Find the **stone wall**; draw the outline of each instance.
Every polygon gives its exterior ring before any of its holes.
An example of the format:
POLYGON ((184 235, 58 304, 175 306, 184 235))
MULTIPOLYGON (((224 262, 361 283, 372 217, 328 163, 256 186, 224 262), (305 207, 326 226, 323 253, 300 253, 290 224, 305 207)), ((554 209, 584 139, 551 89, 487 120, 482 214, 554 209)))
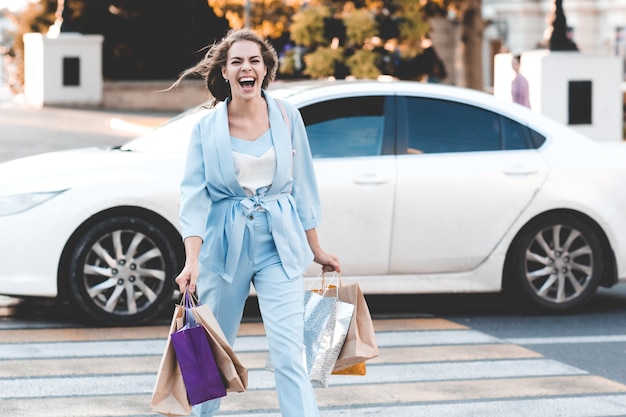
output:
POLYGON ((109 110, 129 110, 167 112, 181 112, 204 102, 211 98, 202 80, 185 80, 177 87, 167 91, 162 91, 170 88, 172 81, 105 81, 103 85, 102 108, 109 110))

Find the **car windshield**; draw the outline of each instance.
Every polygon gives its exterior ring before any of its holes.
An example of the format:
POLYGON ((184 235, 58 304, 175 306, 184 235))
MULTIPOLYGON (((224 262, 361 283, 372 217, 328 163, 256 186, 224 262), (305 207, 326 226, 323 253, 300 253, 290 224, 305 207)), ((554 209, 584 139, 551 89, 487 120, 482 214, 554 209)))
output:
POLYGON ((169 153, 185 153, 190 135, 195 122, 208 112, 212 110, 199 106, 178 115, 163 125, 136 139, 135 139, 120 147, 120 150, 127 151, 169 153))

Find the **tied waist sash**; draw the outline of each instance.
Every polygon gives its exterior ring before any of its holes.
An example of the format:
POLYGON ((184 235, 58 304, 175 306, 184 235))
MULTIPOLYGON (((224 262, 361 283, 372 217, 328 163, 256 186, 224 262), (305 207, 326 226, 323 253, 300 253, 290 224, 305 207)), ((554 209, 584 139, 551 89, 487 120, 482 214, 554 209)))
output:
POLYGON ((289 244, 283 221, 280 220, 281 216, 281 212, 280 201, 282 200, 291 206, 295 205, 295 201, 290 193, 280 193, 268 195, 256 195, 248 197, 229 197, 230 200, 236 200, 234 210, 236 211, 231 235, 228 240, 228 244, 223 278, 228 282, 232 282, 234 278, 242 251, 243 240, 246 223, 246 219, 256 211, 262 210, 266 212, 269 230, 273 237, 279 255, 284 268, 288 275, 291 276, 291 271, 297 271, 297 267, 295 264, 295 257, 289 244))

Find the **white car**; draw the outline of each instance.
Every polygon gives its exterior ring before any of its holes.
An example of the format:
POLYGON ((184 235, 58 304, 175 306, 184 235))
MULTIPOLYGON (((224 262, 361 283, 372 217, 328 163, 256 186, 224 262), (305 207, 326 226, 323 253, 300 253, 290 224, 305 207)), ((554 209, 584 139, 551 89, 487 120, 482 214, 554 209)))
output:
MULTIPOLYGON (((626 145, 597 143, 561 125, 516 104, 502 102, 485 93, 460 88, 412 82, 333 82, 276 83, 271 90, 274 96, 293 102, 300 110, 306 123, 323 204, 323 223, 318 232, 325 249, 341 258, 344 280, 358 280, 366 294, 498 292, 509 288, 535 307, 547 311, 566 311, 583 305, 601 285, 608 287, 626 279, 626 145)), ((150 319, 171 303, 175 279, 184 259, 178 223, 179 189, 189 134, 194 122, 211 110, 196 109, 121 147, 83 149, 46 154, 0 163, 0 294, 27 297, 60 297, 78 307, 86 318, 109 324, 136 324, 150 319)), ((307 274, 315 276, 319 268, 312 266, 307 274)))

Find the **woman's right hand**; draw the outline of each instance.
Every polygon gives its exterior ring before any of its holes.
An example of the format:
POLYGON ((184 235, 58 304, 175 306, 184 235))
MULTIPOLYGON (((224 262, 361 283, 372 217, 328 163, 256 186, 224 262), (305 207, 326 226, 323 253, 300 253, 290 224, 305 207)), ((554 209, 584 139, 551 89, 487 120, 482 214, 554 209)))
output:
POLYGON ((191 294, 195 293, 197 281, 199 275, 199 271, 197 262, 193 263, 186 263, 183 269, 180 273, 175 280, 179 287, 180 292, 183 293, 188 288, 191 294))
POLYGON ((189 286, 189 292, 193 294, 196 290, 196 285, 199 274, 199 269, 198 258, 203 240, 197 236, 190 236, 185 238, 184 242, 186 257, 185 264, 182 270, 175 280, 179 287, 181 293, 184 293, 185 289, 189 286))

